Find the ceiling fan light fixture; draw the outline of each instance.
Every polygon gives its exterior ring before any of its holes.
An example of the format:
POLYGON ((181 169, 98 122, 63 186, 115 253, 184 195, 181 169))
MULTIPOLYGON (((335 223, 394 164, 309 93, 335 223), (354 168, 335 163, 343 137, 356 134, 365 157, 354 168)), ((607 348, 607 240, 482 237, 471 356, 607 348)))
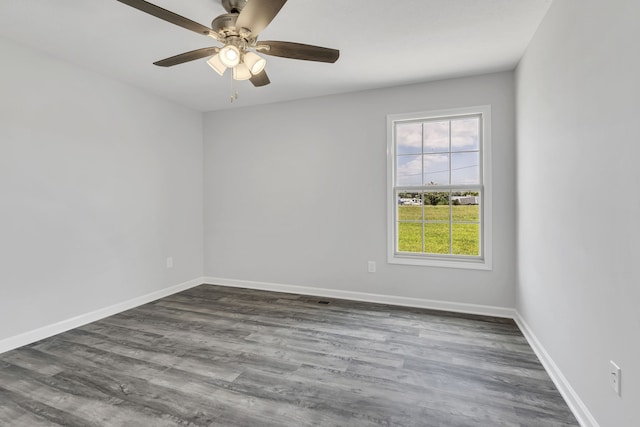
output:
POLYGON ((219 54, 212 56, 206 63, 220 75, 222 76, 226 70, 227 68, 222 62, 219 54))
POLYGON ((232 68, 239 64, 240 60, 240 51, 236 46, 232 45, 226 45, 220 50, 219 54, 221 62, 228 68, 232 68))
POLYGON ((266 60, 258 55, 252 52, 247 52, 244 56, 244 63, 249 69, 252 75, 256 75, 263 71, 266 65, 266 60))
POLYGON ((233 79, 236 80, 247 80, 251 78, 252 76, 250 70, 245 63, 241 63, 239 64, 233 68, 233 79))
MULTIPOLYGON (((214 18, 210 27, 198 23, 145 0, 117 0, 140 11, 198 34, 213 38, 224 46, 210 46, 183 53, 152 63, 157 66, 170 67, 192 61, 207 58, 208 65, 221 76, 225 73, 227 68, 232 68, 232 93, 234 89, 233 80, 250 80, 255 87, 261 87, 271 83, 265 71, 266 60, 254 52, 257 52, 267 55, 300 60, 333 63, 337 61, 340 55, 339 50, 306 44, 280 41, 267 41, 257 42, 258 36, 274 19, 287 0, 220 0, 227 13, 214 18)), ((232 100, 237 97, 234 93, 232 100)))

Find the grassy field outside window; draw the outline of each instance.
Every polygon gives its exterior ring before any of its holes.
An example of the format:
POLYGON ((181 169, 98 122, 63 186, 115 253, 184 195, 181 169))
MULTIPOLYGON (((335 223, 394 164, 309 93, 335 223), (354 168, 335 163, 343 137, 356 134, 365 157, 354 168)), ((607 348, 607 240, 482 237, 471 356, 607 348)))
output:
POLYGON ((437 205, 415 206, 398 205, 398 251, 414 253, 450 254, 459 255, 478 256, 480 244, 480 211, 478 205, 437 205), (423 214, 425 219, 424 228, 422 222, 423 214))

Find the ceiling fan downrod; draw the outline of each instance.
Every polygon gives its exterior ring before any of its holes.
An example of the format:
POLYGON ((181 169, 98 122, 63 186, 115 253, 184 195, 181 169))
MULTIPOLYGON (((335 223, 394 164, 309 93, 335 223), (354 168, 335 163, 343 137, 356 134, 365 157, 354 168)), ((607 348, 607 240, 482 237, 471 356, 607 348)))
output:
POLYGON ((246 5, 248 0, 221 0, 222 5, 225 10, 229 13, 234 14, 239 14, 245 6, 246 5))

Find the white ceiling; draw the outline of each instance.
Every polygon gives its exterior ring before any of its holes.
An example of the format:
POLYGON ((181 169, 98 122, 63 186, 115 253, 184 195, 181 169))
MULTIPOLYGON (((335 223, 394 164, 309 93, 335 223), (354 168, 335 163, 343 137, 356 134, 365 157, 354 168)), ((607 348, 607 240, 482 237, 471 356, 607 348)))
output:
MULTIPOLYGON (((341 56, 337 63, 331 64, 267 57, 267 71, 272 84, 256 89, 247 81, 236 83, 240 98, 231 105, 229 98, 231 82, 228 73, 221 77, 208 67, 204 59, 168 68, 153 66, 153 62, 185 51, 216 45, 216 41, 148 15, 115 0, 0 0, 0 35, 80 66, 120 80, 186 106, 202 111, 208 111, 375 88, 400 85, 439 79, 513 69, 517 63, 550 5, 550 0, 289 0, 267 29, 261 33, 260 39, 291 41, 340 49, 341 56)), ((225 12, 218 0, 150 0, 155 4, 207 26, 213 18, 225 12)))

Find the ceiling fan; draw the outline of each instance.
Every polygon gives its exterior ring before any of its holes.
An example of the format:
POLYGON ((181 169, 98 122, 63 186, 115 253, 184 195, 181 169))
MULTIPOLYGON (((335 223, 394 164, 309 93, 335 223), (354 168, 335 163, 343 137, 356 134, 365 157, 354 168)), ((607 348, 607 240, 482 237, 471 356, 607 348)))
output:
POLYGON ((210 57, 207 62, 218 74, 223 75, 227 68, 231 68, 233 80, 250 80, 255 87, 268 85, 270 81, 265 71, 266 60, 256 53, 293 59, 333 63, 339 58, 339 50, 305 44, 281 41, 257 41, 259 33, 265 29, 276 16, 287 0, 221 0, 222 5, 228 13, 220 15, 213 20, 210 28, 143 0, 117 0, 123 3, 156 17, 202 35, 211 37, 222 43, 222 47, 209 47, 190 51, 155 62, 159 66, 168 67, 203 58, 210 57))

